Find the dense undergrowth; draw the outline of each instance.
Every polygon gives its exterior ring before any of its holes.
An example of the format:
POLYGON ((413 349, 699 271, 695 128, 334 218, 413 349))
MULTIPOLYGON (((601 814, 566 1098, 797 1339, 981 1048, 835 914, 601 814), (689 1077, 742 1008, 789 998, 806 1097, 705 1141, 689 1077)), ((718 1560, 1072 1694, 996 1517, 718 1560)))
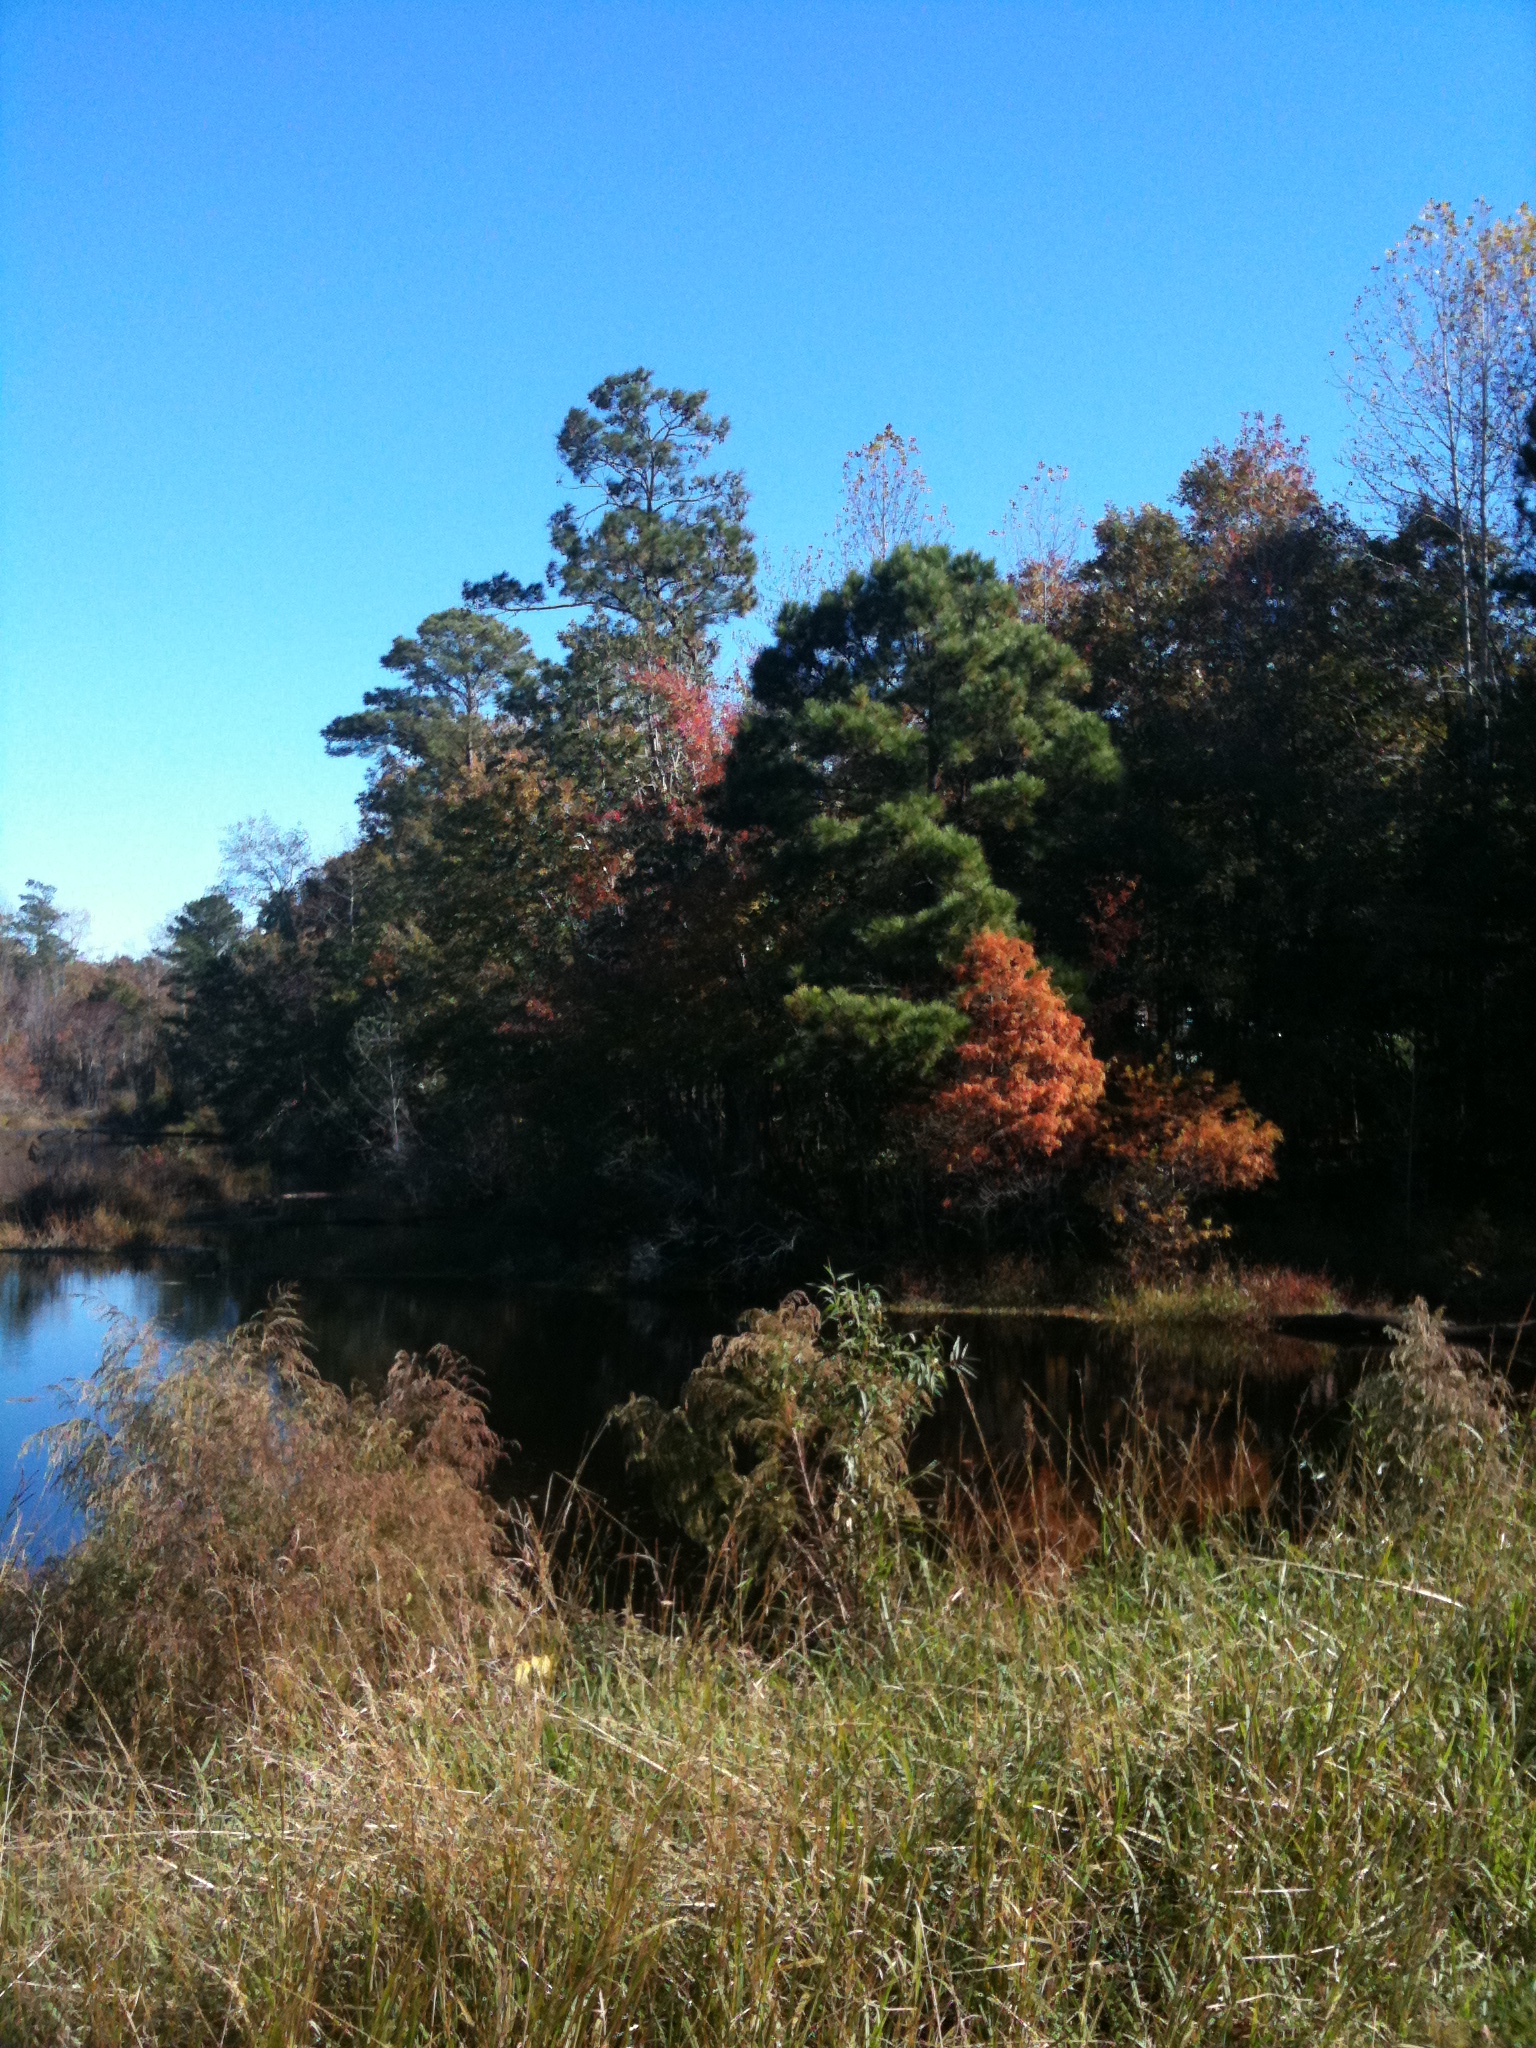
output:
POLYGON ((673 1420, 630 1418, 656 1507, 696 1526, 698 1553, 643 1555, 596 1512, 497 1515, 482 1492, 490 1446, 456 1362, 400 1360, 382 1403, 322 1388, 286 1307, 175 1366, 118 1348, 106 1367, 100 1419, 58 1446, 88 1532, 53 1568, 6 1574, 3 1715, 7 1775, 0 1860, 0 2038, 30 2042, 1199 2042, 1528 2041, 1536 2035, 1535 1488, 1527 1427, 1416 1313, 1390 1366, 1367 1383, 1322 1513, 1302 1532, 1276 1513, 1191 1516, 1175 1470, 1133 1451, 1105 1481, 1073 1555, 989 1502, 918 1528, 891 1447, 927 1394, 927 1361, 884 1348, 876 1306, 846 1298, 754 1320, 745 1349, 718 1346, 680 1458, 644 1461, 673 1420))
POLYGON ((226 1216, 266 1191, 270 1177, 260 1169, 237 1167, 217 1144, 174 1135, 156 1143, 101 1143, 92 1149, 43 1161, 24 1187, 0 1202, 0 1251, 74 1251, 93 1254, 137 1255, 200 1242, 209 1216, 226 1216))

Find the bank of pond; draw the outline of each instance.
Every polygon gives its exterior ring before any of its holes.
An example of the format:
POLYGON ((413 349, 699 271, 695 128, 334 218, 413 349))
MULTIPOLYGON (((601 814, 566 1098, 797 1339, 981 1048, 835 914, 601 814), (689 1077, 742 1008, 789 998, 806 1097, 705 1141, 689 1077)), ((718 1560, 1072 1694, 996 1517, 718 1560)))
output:
MULTIPOLYGON (((46 1547, 72 1525, 49 1493, 31 1438, 75 1409, 74 1389, 94 1373, 109 1332, 130 1325, 157 1329, 170 1349, 220 1336, 262 1309, 276 1286, 291 1284, 319 1373, 337 1386, 382 1389, 393 1357, 445 1345, 470 1363, 505 1451, 495 1485, 503 1496, 540 1494, 551 1479, 580 1471, 599 1485, 619 1482, 619 1450, 602 1429, 609 1412, 635 1394, 671 1403, 718 1333, 732 1330, 747 1303, 732 1295, 622 1293, 338 1271, 333 1257, 297 1277, 266 1260, 243 1262, 204 1251, 123 1262, 69 1255, 0 1254, 0 1484, 19 1499, 22 1529, 46 1547)), ((1197 1444, 1247 1473, 1237 1491, 1267 1500, 1278 1486, 1293 1500, 1304 1494, 1309 1463, 1343 1428, 1350 1388, 1388 1341, 1383 1314, 1302 1315, 1273 1319, 1162 1315, 1143 1321, 1100 1313, 894 1306, 897 1327, 938 1332, 965 1363, 913 1443, 915 1465, 1018 1472, 1044 1463, 1091 1486, 1131 1434, 1154 1434, 1169 1451, 1197 1444)), ((1536 1347, 1519 1325, 1460 1331, 1520 1386, 1536 1347)))
POLYGON ((1057 2043, 1527 2042, 1536 2037, 1536 1448, 1521 1398, 1413 1305, 1390 1348, 1244 1328, 972 1314, 898 1318, 850 1286, 735 1319, 730 1304, 311 1279, 301 1299, 268 1300, 268 1275, 195 1265, 94 1269, 35 1259, 4 1266, 0 1333, 12 1390, 104 1361, 57 1478, 67 1512, 33 1561, 0 1556, 0 1736, 8 1761, 0 1855, 0 2034, 7 2042, 731 2043, 1057 2043), (472 1387, 443 1340, 473 1359, 514 1455, 502 1468, 472 1387), (672 1548, 615 1508, 640 1478, 672 1548), (549 1484, 586 1451, 587 1492, 549 1484))

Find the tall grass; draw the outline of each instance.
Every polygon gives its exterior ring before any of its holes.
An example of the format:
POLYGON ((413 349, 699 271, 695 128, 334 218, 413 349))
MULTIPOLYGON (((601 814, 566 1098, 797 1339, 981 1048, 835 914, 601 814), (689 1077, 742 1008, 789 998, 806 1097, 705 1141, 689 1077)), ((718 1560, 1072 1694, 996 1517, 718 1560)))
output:
POLYGON ((0 1203, 0 1250, 132 1254, 200 1242, 202 1217, 242 1205, 266 1190, 269 1178, 264 1169, 236 1167, 215 1144, 179 1137, 154 1145, 104 1143, 45 1162, 27 1185, 0 1203))
POLYGON ((201 1357, 201 1390, 120 1387, 151 1424, 104 1496, 78 1466, 89 1523, 82 1553, 41 1578, 8 1577, 3 1732, 9 1782, 0 1837, 0 2039, 30 2042, 1437 2042, 1536 2039, 1535 1488, 1527 1429, 1458 1382, 1437 1406, 1433 1338, 1409 1328, 1325 1514, 1303 1539, 1252 1511, 1191 1530, 1134 1462, 1098 1503, 1094 1547, 1056 1575, 950 1540, 864 1626, 806 1637, 743 1634, 725 1609, 608 1609, 535 1518, 494 1528, 458 1444, 474 1418, 413 1366, 414 1410, 328 1405, 307 1442, 265 1331, 201 1357), (94 1643, 142 1609, 165 1552, 186 1604, 145 1638, 143 1683, 101 1696, 94 1643), (181 1497, 217 1568, 173 1540, 181 1497), (422 1418, 448 1405, 457 1419, 434 1450, 422 1418), (377 1541, 391 1560, 372 1582, 355 1564, 377 1541), (191 1632, 224 1647, 189 1659, 176 1648, 191 1632), (174 1408, 174 1443, 149 1442, 174 1408), (243 1418, 229 1458, 228 1402, 243 1418))

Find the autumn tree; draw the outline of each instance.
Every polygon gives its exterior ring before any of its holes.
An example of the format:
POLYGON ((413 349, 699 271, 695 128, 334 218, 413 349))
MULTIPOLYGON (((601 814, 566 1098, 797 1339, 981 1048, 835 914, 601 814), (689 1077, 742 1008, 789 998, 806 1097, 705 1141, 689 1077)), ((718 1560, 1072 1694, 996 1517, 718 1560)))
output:
POLYGON ((972 938, 957 968, 956 1006, 967 1028, 953 1055, 954 1075, 932 1098, 921 1115, 926 1145, 941 1174, 970 1201, 988 1203, 1029 1189, 1047 1168, 1073 1163, 1093 1128, 1105 1076, 1081 1021, 1067 1005, 1027 939, 987 930, 972 938))
POLYGON ((1153 1270, 1181 1263, 1202 1248, 1223 1241, 1229 1232, 1198 1209, 1214 1196, 1254 1190, 1276 1176, 1275 1154, 1283 1138, 1279 1127, 1251 1109, 1236 1082, 1219 1083, 1210 1071, 1179 1067, 1166 1052, 1151 1061, 1115 1061, 1109 1066, 1107 1092, 1095 1135, 1095 1152, 1103 1173, 1096 1191, 1100 1206, 1135 1267, 1153 1270))
POLYGON ((1359 488, 1398 525, 1417 515, 1437 531, 1454 556, 1459 582, 1462 684, 1467 693, 1491 699, 1502 686, 1494 613, 1498 564, 1515 540, 1518 453, 1525 415, 1536 394, 1536 216, 1527 205, 1500 221, 1483 202, 1464 217, 1446 202, 1433 202, 1378 266, 1373 283, 1357 302, 1348 338, 1350 358, 1343 385, 1357 425, 1350 455, 1359 488))
POLYGON ((1292 442, 1279 415, 1268 418, 1260 412, 1241 415, 1239 435, 1231 446, 1216 440, 1181 477, 1175 499, 1185 513, 1186 534, 1192 545, 1218 561, 1237 562, 1268 540, 1278 538, 1322 514, 1323 508, 1305 438, 1292 442))
POLYGON ((781 554, 764 570, 763 589, 768 611, 775 616, 787 604, 813 605, 822 591, 847 574, 862 573, 901 546, 922 547, 948 541, 949 522, 946 508, 934 510, 932 491, 915 438, 901 435, 889 422, 873 439, 848 451, 843 462, 839 502, 832 532, 819 543, 781 554))
POLYGON ((0 1105, 7 1107, 29 1107, 36 1101, 40 1088, 40 1077, 30 1058, 24 1035, 12 1025, 6 1013, 8 1009, 0 990, 0 1105))
POLYGON ((857 573, 890 556, 898 546, 921 548, 947 540, 948 520, 946 509, 933 510, 931 486, 920 462, 920 451, 915 438, 903 436, 889 423, 868 442, 848 452, 843 464, 841 501, 835 532, 837 550, 846 572, 857 573))
POLYGON ((1214 443, 1183 474, 1172 506, 1107 512, 1080 575, 1069 634, 1093 672, 1092 700, 1115 732, 1125 769, 1117 806, 1090 854, 1094 887, 1079 927, 1093 945, 1108 891, 1134 880, 1134 924, 1098 964, 1093 993, 1106 1051, 1142 1058, 1163 1043, 1235 1077, 1317 1156, 1380 1143, 1395 1114, 1396 1069, 1384 1048, 1412 974, 1384 908, 1406 884, 1420 770, 1439 716, 1418 664, 1434 654, 1448 614, 1343 515, 1323 505, 1304 450, 1275 421, 1251 415, 1232 444, 1214 443))
POLYGON ((1075 596, 1075 574, 1087 528, 1080 508, 1067 496, 1068 468, 1042 462, 1010 502, 1001 525, 991 537, 999 541, 1009 579, 1017 593, 1022 617, 1057 633, 1066 622, 1075 596))
POLYGON ((730 721, 713 677, 720 627, 752 608, 754 564, 742 477, 714 460, 730 429, 701 392, 663 386, 645 369, 607 378, 567 414, 556 441, 572 490, 549 522, 553 559, 539 584, 501 575, 465 586, 463 605, 432 614, 382 657, 387 679, 325 729, 327 747, 367 763, 361 843, 280 893, 292 916, 205 950, 183 1035, 183 1072, 198 1065, 232 1131, 278 1133, 321 1154, 361 1156, 411 1175, 495 1185, 518 1157, 547 1159, 588 1117, 588 1090, 551 1079, 557 1039, 567 1066, 587 1040, 572 1007, 572 977, 618 956, 636 899, 665 886, 680 845, 707 837, 701 802, 719 774, 730 721), (561 660, 538 659, 517 619, 537 610, 564 613, 561 660))

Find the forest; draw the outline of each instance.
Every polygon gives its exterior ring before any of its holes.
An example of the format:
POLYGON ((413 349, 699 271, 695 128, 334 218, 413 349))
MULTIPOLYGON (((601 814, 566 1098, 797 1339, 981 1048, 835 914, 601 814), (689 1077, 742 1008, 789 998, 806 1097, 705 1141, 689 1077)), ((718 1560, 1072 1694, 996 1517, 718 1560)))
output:
POLYGON ((644 367, 606 378, 567 414, 555 440, 571 493, 552 513, 543 575, 485 574, 387 649, 381 682, 325 725, 324 746, 365 766, 356 843, 328 861, 265 821, 233 835, 222 885, 179 910, 154 958, 104 967, 80 960, 48 889, 34 883, 0 934, 0 1080, 9 1092, 199 1124, 291 1186, 362 1186, 414 1210, 493 1212, 507 1236, 627 1258, 631 1274, 752 1272, 831 1257, 927 1270, 1005 1255, 1107 1259, 1148 1271, 1202 1259, 1238 1225, 1271 1252, 1300 1256, 1367 1216, 1374 1258, 1400 1269, 1433 1231, 1473 1247, 1491 1215, 1519 1212, 1536 1125, 1530 1022, 1536 979, 1536 217, 1430 207, 1371 279, 1348 332, 1349 504, 1323 497, 1306 446, 1261 412, 1193 457, 1164 505, 1109 507, 1089 532, 1060 470, 1041 465, 981 551, 954 544, 910 440, 890 426, 848 457, 837 531, 798 560, 758 560, 745 475, 725 465, 729 425, 705 392, 668 387, 644 367), (527 627, 557 614, 559 658, 536 654, 527 627))

